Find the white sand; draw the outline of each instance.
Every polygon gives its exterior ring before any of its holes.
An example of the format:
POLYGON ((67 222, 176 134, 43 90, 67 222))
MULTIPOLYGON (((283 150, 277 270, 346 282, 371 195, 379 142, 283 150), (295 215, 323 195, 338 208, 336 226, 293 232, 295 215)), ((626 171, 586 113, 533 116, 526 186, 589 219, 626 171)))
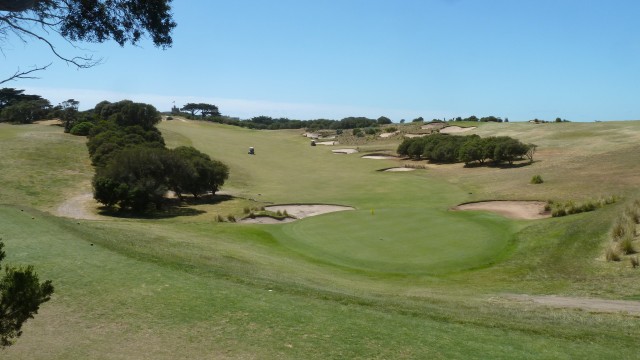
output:
POLYGON ((331 151, 336 154, 351 154, 356 153, 359 151, 355 149, 336 149, 331 151))
POLYGON ((392 156, 374 155, 366 155, 361 157, 364 159, 368 159, 383 160, 393 159, 397 159, 397 157, 392 156))
POLYGON ((287 213, 299 219, 312 216, 320 215, 322 214, 340 211, 354 210, 354 208, 347 206, 332 205, 314 204, 308 204, 304 205, 277 205, 269 206, 265 207, 266 210, 274 212, 280 211, 284 213, 285 209, 287 213))
POLYGON ((442 134, 452 134, 466 132, 477 128, 475 127, 467 127, 451 126, 447 126, 449 127, 442 128, 439 132, 442 134))
POLYGON ((551 217, 550 212, 545 212, 544 208, 547 203, 540 201, 483 201, 485 202, 480 202, 464 204, 452 208, 452 210, 476 210, 493 212, 509 218, 518 219, 527 219, 527 220, 548 218, 551 217))
POLYGON ((404 172, 413 171, 417 170, 415 168, 401 167, 396 167, 394 168, 390 168, 383 171, 388 172, 404 172))
POLYGON ((429 134, 405 134, 404 136, 408 138, 412 138, 421 137, 428 135, 429 134))

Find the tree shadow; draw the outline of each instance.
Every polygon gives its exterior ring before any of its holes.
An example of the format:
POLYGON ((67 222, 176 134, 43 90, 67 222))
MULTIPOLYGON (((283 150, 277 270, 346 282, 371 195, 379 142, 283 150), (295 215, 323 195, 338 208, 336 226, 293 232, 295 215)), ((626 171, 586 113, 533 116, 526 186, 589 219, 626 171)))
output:
POLYGON ((208 204, 213 205, 234 199, 234 197, 229 195, 222 195, 208 194, 200 197, 186 196, 181 199, 175 198, 166 199, 161 209, 151 209, 141 212, 139 211, 125 210, 117 208, 104 206, 100 207, 98 212, 100 215, 118 218, 137 219, 162 219, 186 216, 196 216, 207 212, 203 210, 190 207, 196 205, 208 204))

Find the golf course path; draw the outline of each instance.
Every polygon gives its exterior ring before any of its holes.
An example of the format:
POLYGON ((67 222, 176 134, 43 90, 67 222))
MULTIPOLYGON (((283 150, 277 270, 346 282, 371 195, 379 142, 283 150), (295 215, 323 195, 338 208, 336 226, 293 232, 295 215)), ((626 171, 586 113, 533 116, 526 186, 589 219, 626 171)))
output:
POLYGON ((88 209, 94 201, 92 193, 84 193, 71 197, 64 202, 55 210, 55 214, 59 216, 77 219, 92 220, 97 220, 102 218, 93 213, 88 209))
POLYGON ((627 313, 640 316, 640 301, 614 300, 591 298, 568 297, 551 295, 546 296, 542 296, 518 294, 511 294, 504 296, 508 299, 524 302, 528 302, 539 305, 557 308, 570 308, 596 312, 616 312, 627 313))

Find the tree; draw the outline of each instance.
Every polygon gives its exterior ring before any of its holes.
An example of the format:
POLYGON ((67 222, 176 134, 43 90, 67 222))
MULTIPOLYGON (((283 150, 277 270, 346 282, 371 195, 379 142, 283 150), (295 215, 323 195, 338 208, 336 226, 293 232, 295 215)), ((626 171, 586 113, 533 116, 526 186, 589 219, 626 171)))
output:
POLYGON ((78 111, 79 101, 72 99, 68 99, 60 104, 61 110, 61 114, 62 120, 64 124, 64 132, 69 132, 75 124, 78 116, 78 111))
POLYGON ((377 124, 380 125, 391 124, 392 122, 392 120, 387 117, 383 116, 382 116, 377 119, 377 124))
MULTIPOLYGON (((32 266, 20 267, 11 267, 5 266, 5 274, 0 280, 0 346, 4 347, 12 345, 15 341, 22 333, 21 329, 24 322, 31 318, 36 314, 41 304, 50 300, 51 296, 54 292, 54 288, 50 280, 40 283, 37 275, 32 266)), ((6 254, 3 250, 4 244, 0 240, 0 263, 4 259, 6 254)))
POLYGON ((211 104, 203 103, 188 103, 179 110, 190 112, 192 117, 195 117, 198 112, 201 114, 202 118, 204 118, 207 116, 219 116, 220 114, 217 106, 211 104))
MULTIPOLYGON (((48 46, 54 56, 79 68, 86 68, 94 66, 100 62, 91 56, 70 56, 61 54, 50 38, 51 34, 56 34, 69 43, 81 42, 102 43, 111 39, 121 46, 128 44, 136 45, 145 35, 149 35, 154 45, 163 48, 171 47, 172 42, 171 33, 176 26, 171 13, 170 0, 10 0, 0 1, 0 43, 7 42, 8 37, 12 34, 23 42, 38 41, 48 46)), ((34 78, 32 74, 47 68, 51 64, 43 66, 35 66, 29 70, 18 70, 7 78, 0 81, 0 85, 10 80, 34 78)))
POLYGON ((48 100, 37 97, 40 99, 32 100, 20 101, 4 107, 0 112, 0 122, 7 122, 23 124, 28 124, 45 118, 51 106, 48 100))

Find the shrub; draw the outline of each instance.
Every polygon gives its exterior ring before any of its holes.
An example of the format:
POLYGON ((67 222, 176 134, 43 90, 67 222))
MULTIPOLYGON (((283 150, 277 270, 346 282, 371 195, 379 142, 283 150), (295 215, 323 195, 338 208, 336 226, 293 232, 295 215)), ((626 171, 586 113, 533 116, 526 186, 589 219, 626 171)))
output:
POLYGON ((539 175, 534 175, 531 180, 531 184, 542 184, 544 182, 541 176, 539 175))
POLYGON ((285 209, 282 214, 283 216, 288 217, 289 217, 289 215, 287 211, 285 209))
POLYGON ((254 212, 253 211, 249 213, 248 217, 252 219, 254 219, 256 216, 254 212))
POLYGON ((620 261, 621 259, 621 255, 613 244, 611 244, 607 249, 605 255, 607 261, 620 261))
POLYGON ((71 128, 70 133, 73 135, 82 136, 88 136, 91 130, 94 126, 94 124, 90 122, 82 122, 77 124, 71 128))
POLYGON ((636 253, 635 249, 633 245, 633 236, 629 234, 625 234, 620 241, 619 246, 620 244, 620 249, 623 253, 623 254, 627 255, 636 253))
POLYGON ((216 217, 216 221, 219 222, 224 222, 224 217, 219 214, 216 217))
POLYGON ((397 131, 397 127, 391 126, 392 127, 388 127, 383 130, 388 133, 392 133, 396 131, 397 131))
POLYGON ((630 260, 632 268, 638 268, 636 267, 640 266, 640 261, 638 257, 639 256, 634 256, 629 258, 631 259, 630 260))
POLYGON ((552 211, 552 217, 560 217, 568 215, 564 208, 557 208, 552 211))
POLYGON ((248 207, 244 207, 243 210, 244 213, 246 214, 250 213, 251 209, 248 207))
POLYGON ((234 222, 235 224, 236 220, 236 219, 234 215, 230 214, 227 216, 227 220, 230 222, 234 222))

